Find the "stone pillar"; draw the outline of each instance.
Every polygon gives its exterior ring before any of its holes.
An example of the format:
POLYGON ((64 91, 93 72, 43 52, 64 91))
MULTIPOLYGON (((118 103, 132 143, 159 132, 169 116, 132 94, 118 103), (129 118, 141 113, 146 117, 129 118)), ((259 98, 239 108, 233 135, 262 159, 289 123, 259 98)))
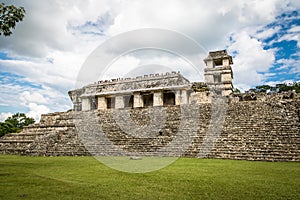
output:
POLYGON ((229 59, 227 58, 228 59, 223 59, 222 61, 222 65, 225 66, 229 66, 229 59))
POLYGON ((188 92, 186 90, 182 90, 181 93, 181 104, 187 104, 188 102, 188 92))
POLYGON ((181 91, 179 90, 178 89, 175 93, 175 105, 180 105, 181 101, 181 91))
POLYGON ((163 106, 163 93, 161 92, 155 92, 153 96, 153 106, 163 106))
POLYGON ((124 108, 124 100, 123 96, 116 96, 115 99, 115 107, 116 109, 123 108, 124 108))
POLYGON ((213 74, 211 74, 205 73, 205 83, 214 83, 214 81, 213 74))
POLYGON ((82 111, 86 111, 91 110, 91 107, 89 98, 82 98, 82 111))
POLYGON ((107 109, 107 105, 105 97, 98 97, 98 109, 103 110, 107 109))
POLYGON ((231 73, 224 73, 222 74, 221 75, 221 81, 224 82, 224 81, 228 82, 232 82, 232 78, 231 73))
POLYGON ((188 102, 188 95, 186 90, 178 90, 177 92, 176 90, 175 97, 175 105, 187 104, 188 102))
POLYGON ((139 94, 134 94, 134 98, 133 105, 134 108, 139 107, 143 107, 143 100, 141 95, 139 94))
POLYGON ((212 60, 208 60, 207 63, 207 67, 210 68, 214 68, 215 66, 214 61, 212 60))

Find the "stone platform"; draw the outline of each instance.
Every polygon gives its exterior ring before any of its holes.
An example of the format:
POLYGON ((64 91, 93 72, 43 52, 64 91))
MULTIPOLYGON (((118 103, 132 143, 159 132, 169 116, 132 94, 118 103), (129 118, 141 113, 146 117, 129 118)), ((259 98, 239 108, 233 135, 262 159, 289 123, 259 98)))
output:
MULTIPOLYGON (((42 156, 70 156, 95 155, 119 155, 115 149, 108 150, 107 145, 99 136, 97 142, 91 143, 82 140, 82 135, 89 137, 95 133, 95 127, 99 127, 112 144, 126 152, 138 152, 142 155, 157 155, 157 151, 169 145, 179 135, 183 136, 182 142, 186 141, 184 137, 192 138, 191 142, 182 153, 183 145, 172 145, 173 151, 169 150, 162 153, 166 156, 179 156, 175 152, 181 152, 184 157, 201 157, 205 138, 214 118, 211 117, 212 111, 212 105, 208 103, 202 103, 193 110, 188 107, 176 105, 151 108, 113 109, 75 112, 71 111, 54 113, 42 115, 40 122, 27 127, 20 133, 9 134, 0 138, 0 153, 5 154, 37 155, 42 156), (81 123, 81 135, 78 134, 78 129, 73 122, 81 123), (139 133, 148 134, 148 137, 138 137, 139 133), (149 118, 151 112, 156 112, 153 119, 149 118), (145 129, 151 122, 155 126, 145 129), (161 113, 164 117, 164 121, 159 117, 161 113), (133 130, 131 134, 127 134, 129 130, 133 130), (130 117, 123 119, 124 115, 130 117), (85 147, 82 142, 86 143, 85 147)), ((277 161, 300 161, 300 98, 286 99, 277 95, 246 101, 241 97, 227 98, 228 105, 222 128, 213 148, 202 157, 212 158, 277 161)))

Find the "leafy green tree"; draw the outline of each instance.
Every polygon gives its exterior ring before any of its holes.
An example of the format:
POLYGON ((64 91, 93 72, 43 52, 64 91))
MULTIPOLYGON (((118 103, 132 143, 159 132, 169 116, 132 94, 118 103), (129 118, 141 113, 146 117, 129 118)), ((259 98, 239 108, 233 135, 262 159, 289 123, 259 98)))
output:
POLYGON ((283 92, 295 90, 296 93, 300 93, 300 82, 297 83, 297 82, 292 83, 294 84, 288 85, 284 83, 285 84, 277 84, 276 87, 278 90, 278 92, 283 92))
POLYGON ((268 85, 262 85, 260 86, 256 86, 256 88, 255 88, 257 92, 261 92, 274 91, 272 92, 276 91, 276 88, 268 85))
POLYGON ((23 20, 23 19, 25 15, 25 11, 24 7, 21 7, 17 8, 16 6, 12 5, 7 6, 3 3, 0 3, 0 35, 8 36, 12 34, 12 32, 11 30, 15 28, 17 23, 23 20))
POLYGON ((261 92, 266 92, 268 91, 282 93, 280 92, 295 91, 296 93, 300 93, 300 82, 295 82, 289 85, 285 83, 278 84, 274 87, 267 85, 263 85, 257 86, 254 88, 249 89, 248 93, 249 92, 256 92, 254 93, 261 92))
POLYGON ((233 93, 238 94, 242 93, 241 92, 238 88, 234 88, 233 91, 233 93))
POLYGON ((13 115, 12 116, 7 118, 4 122, 0 122, 0 136, 2 136, 8 133, 14 133, 22 131, 22 128, 25 126, 27 126, 34 123, 35 121, 33 118, 27 117, 26 116, 24 113, 17 113, 13 115))
POLYGON ((6 123, 0 122, 0 137, 8 133, 10 133, 12 129, 12 125, 10 123, 6 123))

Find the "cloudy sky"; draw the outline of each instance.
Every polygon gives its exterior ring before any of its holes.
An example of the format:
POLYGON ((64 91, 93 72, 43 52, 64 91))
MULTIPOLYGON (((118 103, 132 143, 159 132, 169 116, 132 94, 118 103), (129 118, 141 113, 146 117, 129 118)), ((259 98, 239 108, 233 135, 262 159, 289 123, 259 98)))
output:
MULTIPOLYGON (((24 112, 28 115, 38 119, 41 113, 64 111, 70 109, 72 105, 67 94, 68 90, 74 89, 79 71, 86 59, 98 46, 122 33, 143 28, 154 28, 165 29, 178 32, 194 40, 207 51, 226 49, 233 56, 234 86, 240 89, 246 90, 253 86, 261 84, 273 84, 300 80, 300 1, 296 0, 209 0, 163 0, 120 0, 116 1, 94 0, 22 0, 18 1, 4 1, 7 5, 12 4, 25 7, 26 16, 9 37, 0 36, 0 121, 15 112, 24 112)), ((191 69, 186 67, 186 63, 182 58, 163 51, 147 49, 120 56, 115 60, 110 69, 106 70, 105 78, 114 78, 130 74, 134 74, 133 69, 140 73, 146 73, 153 71, 180 70, 183 75, 197 82, 197 78, 191 69)), ((133 41, 124 41, 124 46, 129 43, 133 41)))

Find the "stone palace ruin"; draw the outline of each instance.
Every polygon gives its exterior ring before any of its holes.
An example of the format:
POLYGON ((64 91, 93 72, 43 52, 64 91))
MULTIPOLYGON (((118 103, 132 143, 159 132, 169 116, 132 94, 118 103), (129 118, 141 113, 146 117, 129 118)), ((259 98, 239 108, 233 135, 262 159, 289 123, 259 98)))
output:
POLYGON ((181 156, 194 157, 279 161, 300 161, 300 99, 298 94, 232 94, 233 87, 232 58, 225 50, 210 52, 204 61, 206 66, 204 72, 205 82, 191 82, 178 72, 171 72, 164 74, 151 74, 133 78, 122 78, 100 81, 69 92, 74 107, 71 111, 46 114, 42 115, 40 122, 24 128, 21 133, 9 134, 0 138, 0 153, 10 154, 54 156, 69 155, 121 155, 118 151, 110 146, 108 142, 125 152, 148 156, 162 155, 167 156, 178 156, 179 151, 181 156), (214 104, 216 97, 223 100, 226 104, 221 128, 218 132, 214 127, 220 122, 212 115, 221 116, 221 112, 214 113, 214 104), (212 134, 219 134, 210 150, 203 154, 205 143, 209 129, 212 134), (176 143, 168 150, 164 150, 162 154, 155 154, 171 144, 179 135, 182 139, 180 145, 176 143), (148 137, 139 137, 139 133, 148 134, 148 137), (96 135, 98 127, 102 135, 96 135), (185 142, 188 138, 190 142, 185 142))
POLYGON ((232 57, 227 54, 226 50, 221 51, 210 52, 208 57, 204 60, 206 64, 205 74, 205 83, 202 82, 192 83, 184 77, 178 72, 174 72, 163 74, 154 74, 146 75, 134 78, 121 78, 103 81, 98 82, 70 92, 69 95, 74 105, 74 111, 85 111, 98 109, 103 110, 114 108, 116 109, 127 108, 133 108, 155 106, 163 106, 189 104, 193 102, 198 103, 206 103, 210 102, 210 98, 208 88, 217 92, 226 97, 232 93, 232 82, 233 76, 230 64, 232 64, 232 57))

